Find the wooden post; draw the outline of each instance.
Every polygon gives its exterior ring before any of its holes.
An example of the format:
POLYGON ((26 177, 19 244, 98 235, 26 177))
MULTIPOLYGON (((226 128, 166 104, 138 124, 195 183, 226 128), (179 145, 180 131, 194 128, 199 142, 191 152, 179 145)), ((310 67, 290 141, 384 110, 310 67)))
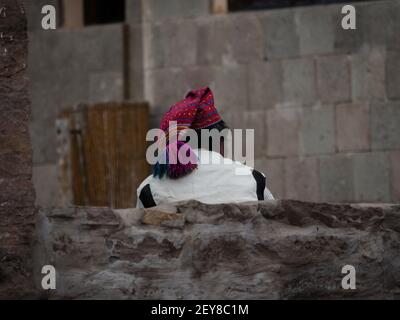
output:
POLYGON ((64 23, 64 27, 69 28, 82 28, 84 25, 84 9, 83 0, 63 0, 64 23))
POLYGON ((224 14, 228 13, 228 0, 212 0, 212 13, 217 14, 224 14))

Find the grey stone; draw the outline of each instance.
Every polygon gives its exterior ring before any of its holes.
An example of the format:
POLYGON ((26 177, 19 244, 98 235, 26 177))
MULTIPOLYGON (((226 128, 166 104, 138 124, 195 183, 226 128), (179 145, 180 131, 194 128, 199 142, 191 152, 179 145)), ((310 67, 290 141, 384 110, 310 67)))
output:
POLYGON ((300 50, 300 55, 319 54, 323 54, 332 53, 334 50, 334 12, 331 6, 317 6, 315 7, 306 7, 295 10, 295 19, 297 27, 297 31, 299 36, 300 50))
POLYGON ((345 102, 349 101, 351 96, 350 81, 350 73, 349 64, 347 56, 324 56, 317 59, 317 82, 319 99, 324 102, 345 102))
POLYGON ((400 53, 391 51, 387 53, 386 66, 386 84, 387 96, 392 99, 396 99, 400 98, 400 53))
POLYGON ((400 107, 399 103, 396 103, 376 103, 371 106, 371 145, 373 150, 400 149, 400 107))
POLYGON ((353 164, 351 156, 347 155, 333 155, 331 156, 325 156, 320 158, 320 170, 319 174, 320 178, 320 189, 321 201, 326 202, 342 202, 353 201, 354 197, 353 164))
POLYGON ((208 15, 210 10, 209 0, 150 0, 148 1, 143 1, 144 17, 146 20, 159 21, 170 19, 174 19, 194 17, 208 15))
MULTIPOLYGON (((191 67, 185 68, 185 71, 183 75, 183 87, 187 93, 188 92, 193 89, 198 88, 205 87, 207 86, 213 89, 215 88, 216 80, 216 69, 211 66, 195 66, 191 67)), ((220 104, 218 100, 215 102, 218 107, 220 104)))
POLYGON ((400 202, 400 151, 395 151, 390 153, 390 158, 391 186, 391 197, 393 198, 390 200, 397 203, 400 202))
POLYGON ((256 15, 239 14, 224 16, 214 16, 207 18, 198 19, 191 23, 195 25, 197 30, 197 63, 201 65, 217 65, 222 64, 226 65, 239 64, 245 64, 257 60, 261 60, 263 56, 262 33, 262 29, 261 24, 256 15))
MULTIPOLYGON (((367 206, 340 204, 319 204, 284 200, 241 204, 206 205, 196 202, 176 204, 176 211, 185 219, 178 229, 176 225, 143 225, 138 218, 127 219, 118 212, 103 208, 97 209, 93 212, 93 208, 80 209, 63 216, 60 211, 54 216, 51 210, 41 210, 38 221, 39 245, 36 251, 42 253, 34 258, 38 269, 49 259, 57 265, 58 279, 58 289, 48 293, 50 299, 218 299, 320 299, 395 298, 397 290, 392 281, 398 278, 397 270, 400 262, 397 258, 399 241, 398 232, 399 206, 377 205, 367 206), (350 292, 342 288, 340 271, 346 263, 357 267, 357 289, 350 292), (87 262, 90 256, 90 269, 87 262), (382 264, 386 267, 383 273, 382 264)), ((172 214, 155 209, 152 220, 163 220, 172 214)), ((131 210, 131 216, 142 216, 142 210, 131 210)), ((38 275, 37 283, 39 287, 41 279, 38 275)))
POLYGON ((333 106, 319 106, 317 107, 311 108, 303 112, 301 130, 300 132, 303 152, 307 155, 333 153, 335 150, 335 112, 333 106))
POLYGON ((364 53, 355 54, 351 56, 351 77, 352 99, 356 101, 368 101, 381 100, 385 98, 385 57, 386 55, 384 51, 377 49, 372 49, 364 53))
POLYGON ((370 148, 370 125, 369 106, 362 104, 343 104, 336 106, 336 141, 339 152, 346 151, 368 151, 370 148))
POLYGON ((304 58, 298 59, 284 60, 282 61, 283 69, 283 97, 285 102, 293 103, 297 105, 300 104, 314 102, 317 96, 316 85, 316 73, 314 61, 312 59, 304 58))
POLYGON ((266 175, 266 179, 267 187, 271 192, 276 199, 285 199, 285 177, 284 160, 280 158, 256 158, 255 163, 255 168, 266 175))
POLYGON ((55 207, 59 205, 58 199, 59 193, 58 177, 57 164, 49 164, 51 165, 33 166, 33 172, 32 181, 34 185, 36 193, 36 206, 51 207, 55 207))
POLYGON ((360 202, 390 202, 390 191, 389 162, 388 155, 384 153, 366 153, 364 154, 354 154, 354 175, 355 197, 355 201, 360 202))
POLYGON ((215 69, 215 98, 218 104, 218 109, 222 112, 226 111, 230 112, 234 110, 240 110, 242 111, 248 109, 248 89, 247 85, 248 81, 247 66, 223 66, 215 69))
POLYGON ((297 33, 293 10, 277 10, 275 11, 269 11, 260 17, 264 32, 264 58, 267 59, 295 57, 299 55, 299 37, 297 33))
POLYGON ((146 56, 147 61, 146 68, 175 67, 180 67, 194 65, 196 64, 197 40, 196 36, 197 32, 196 27, 191 21, 186 20, 182 21, 173 21, 150 26, 150 31, 149 38, 145 40, 150 43, 148 53, 146 56))
MULTIPOLYGON (((357 28, 355 30, 351 29, 346 30, 342 28, 342 20, 344 16, 341 12, 343 5, 336 5, 332 7, 334 18, 334 49, 336 53, 343 54, 353 54, 358 52, 362 49, 366 42, 367 32, 361 25, 364 25, 364 23, 360 23, 362 19, 366 18, 362 15, 357 13, 356 20, 356 24, 357 28)), ((356 13, 361 12, 360 5, 358 4, 352 4, 356 9, 356 13)))
POLYGON ((123 74, 119 73, 92 73, 89 78, 89 102, 95 103, 104 102, 111 102, 120 101, 124 100, 125 93, 124 82, 123 74))
POLYGON ((301 110, 289 108, 284 108, 280 109, 272 109, 267 111, 267 154, 269 157, 292 156, 296 156, 300 153, 299 135, 301 123, 301 110))
MULTIPOLYGON (((266 132, 267 120, 265 111, 245 111, 241 117, 242 123, 241 129, 245 130, 248 129, 254 129, 254 147, 255 157, 265 156, 266 150, 266 132)), ((243 143, 245 140, 245 134, 243 134, 243 143)))
POLYGON ((320 197, 319 184, 319 163, 317 158, 307 157, 309 158, 289 158, 285 159, 285 196, 286 199, 300 200, 305 201, 319 201, 320 197))
POLYGON ((268 62, 256 62, 249 65, 249 108, 253 110, 264 110, 273 107, 282 100, 282 68, 280 62, 276 61, 270 61, 268 62))
POLYGON ((183 85, 184 81, 184 74, 181 69, 173 68, 148 70, 145 75, 145 96, 150 104, 151 112, 154 114, 161 115, 169 109, 171 105, 183 99, 186 93, 183 85))
POLYGON ((143 22, 143 1, 141 0, 128 0, 130 1, 125 1, 125 9, 126 15, 125 13, 126 19, 125 17, 126 22, 130 24, 131 25, 135 24, 139 24, 143 22))

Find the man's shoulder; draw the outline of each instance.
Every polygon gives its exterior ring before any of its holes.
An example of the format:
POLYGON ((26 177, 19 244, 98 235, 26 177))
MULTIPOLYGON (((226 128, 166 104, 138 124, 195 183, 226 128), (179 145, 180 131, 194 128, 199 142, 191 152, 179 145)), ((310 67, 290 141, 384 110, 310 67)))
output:
POLYGON ((139 186, 137 189, 137 191, 139 194, 141 190, 147 185, 151 183, 154 178, 153 175, 149 175, 139 186))

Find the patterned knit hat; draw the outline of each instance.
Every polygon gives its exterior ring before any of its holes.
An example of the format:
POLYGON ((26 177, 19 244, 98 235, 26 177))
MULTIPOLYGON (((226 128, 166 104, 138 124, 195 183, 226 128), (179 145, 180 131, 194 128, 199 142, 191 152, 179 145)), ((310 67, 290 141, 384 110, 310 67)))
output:
POLYGON ((160 128, 166 135, 167 139, 166 143, 167 147, 165 151, 166 164, 157 163, 153 169, 153 175, 162 178, 166 173, 168 177, 176 179, 188 174, 197 168, 197 159, 193 152, 190 148, 188 144, 183 141, 171 141, 169 135, 172 132, 179 137, 186 129, 203 129, 222 121, 222 120, 214 104, 214 97, 210 88, 206 87, 196 90, 192 90, 187 94, 185 99, 173 105, 167 113, 162 117, 160 128), (186 154, 191 160, 186 164, 182 164, 176 156, 179 151, 183 146, 186 150, 186 154), (175 123, 174 127, 171 122, 175 123))

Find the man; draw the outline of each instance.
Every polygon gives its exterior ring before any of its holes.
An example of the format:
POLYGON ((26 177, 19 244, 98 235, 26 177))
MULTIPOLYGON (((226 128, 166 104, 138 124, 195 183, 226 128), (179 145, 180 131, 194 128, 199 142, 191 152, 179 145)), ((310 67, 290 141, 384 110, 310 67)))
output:
MULTIPOLYGON (((201 130, 216 130, 220 132, 227 128, 220 116, 214 104, 213 92, 207 87, 198 90, 194 90, 188 93, 185 99, 173 105, 167 113, 163 116, 160 127, 167 136, 166 148, 162 151, 165 159, 165 163, 157 163, 153 169, 153 175, 145 179, 137 190, 138 208, 147 208, 162 204, 194 199, 209 204, 263 200, 273 200, 274 198, 266 185, 266 179, 265 175, 252 168, 240 163, 223 157, 224 146, 221 142, 221 154, 210 148, 197 148, 191 149, 187 141, 172 141, 171 132, 175 132, 179 137, 185 130, 194 129, 201 141, 201 130), (182 163, 181 159, 177 156, 184 147, 184 154, 191 160, 186 163, 182 163)), ((198 142, 198 146, 204 146, 204 142, 198 142)))

